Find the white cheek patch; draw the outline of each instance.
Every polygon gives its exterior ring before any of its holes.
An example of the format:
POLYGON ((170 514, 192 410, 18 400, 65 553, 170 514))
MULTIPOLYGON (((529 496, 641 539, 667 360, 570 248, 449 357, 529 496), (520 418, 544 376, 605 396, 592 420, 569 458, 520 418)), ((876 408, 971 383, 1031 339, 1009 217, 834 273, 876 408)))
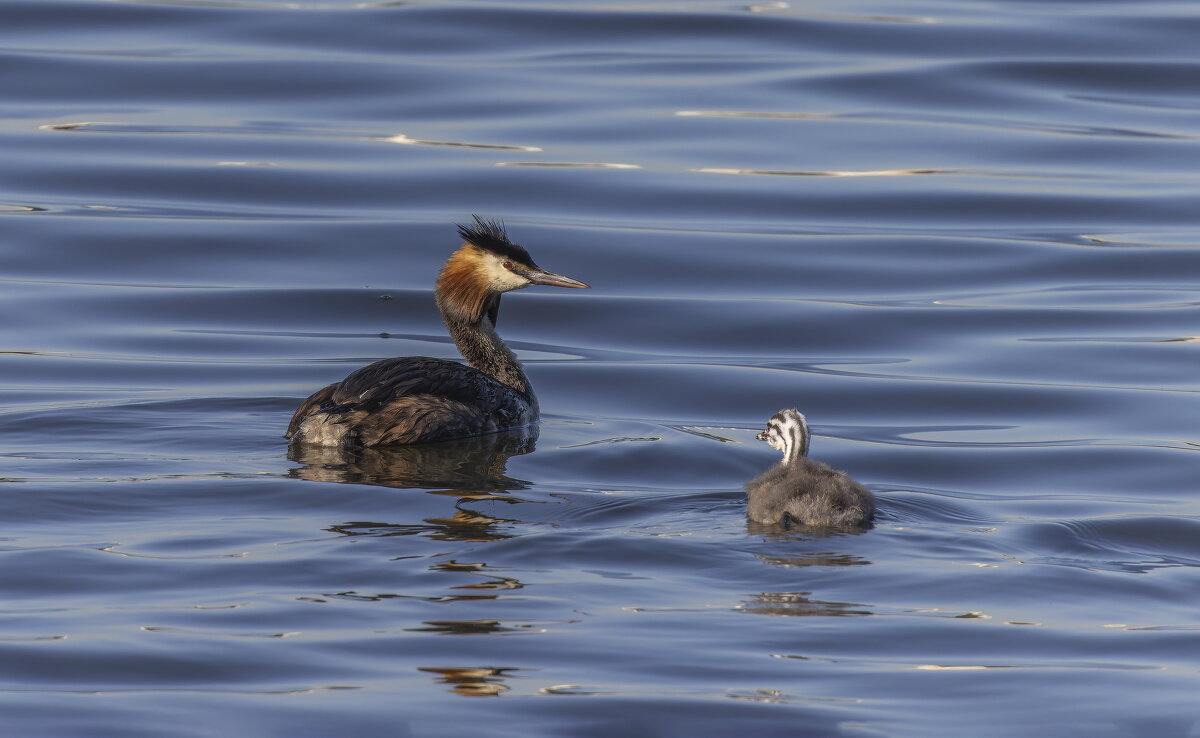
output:
POLYGON ((503 262, 495 257, 490 257, 485 262, 485 270, 488 282, 492 289, 499 292, 509 291, 530 285, 529 280, 503 267, 503 262))
POLYGON ((783 436, 781 434, 780 429, 776 427, 772 427, 768 435, 768 445, 774 449, 780 451, 786 450, 783 436))
POLYGON ((506 278, 503 282, 503 288, 507 291, 522 288, 527 286, 532 283, 526 278, 506 270, 505 273, 506 278))

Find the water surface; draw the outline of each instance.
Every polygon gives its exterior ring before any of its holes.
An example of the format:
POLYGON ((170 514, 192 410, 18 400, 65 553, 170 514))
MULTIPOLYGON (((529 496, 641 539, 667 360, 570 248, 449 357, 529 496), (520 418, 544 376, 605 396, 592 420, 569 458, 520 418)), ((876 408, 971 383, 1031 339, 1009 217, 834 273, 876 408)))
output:
POLYGON ((0 699, 8 732, 23 736, 409 735, 568 736, 1197 736, 1198 460, 1200 98, 1194 49, 1200 18, 1191 3, 871 2, 367 2, 4 0, 0 4, 1 224, 0 454, 5 525, 0 536, 0 699), (470 213, 501 218, 541 265, 593 284, 590 292, 536 288, 505 297, 500 330, 524 361, 540 397, 544 422, 531 433, 353 456, 290 453, 281 436, 293 407, 311 391, 377 358, 410 354, 457 358, 432 304, 432 281, 470 213), (783 406, 801 407, 815 427, 814 455, 870 485, 880 501, 876 528, 855 536, 748 525, 741 485, 776 459, 753 435, 783 406))

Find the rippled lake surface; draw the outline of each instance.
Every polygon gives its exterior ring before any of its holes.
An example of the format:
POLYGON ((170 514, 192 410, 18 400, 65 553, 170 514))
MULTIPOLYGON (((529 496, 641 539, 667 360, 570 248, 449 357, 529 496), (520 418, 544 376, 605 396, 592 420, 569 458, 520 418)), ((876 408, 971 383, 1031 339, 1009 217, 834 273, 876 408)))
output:
POLYGON ((836 1, 364 2, 0 0, 0 336, 0 494, 0 709, 8 736, 1135 736, 1200 736, 1200 337, 1200 60, 1200 12, 1194 2, 836 1), (591 283, 591 291, 535 288, 505 297, 500 330, 526 364, 544 409, 536 434, 349 455, 289 452, 281 433, 300 398, 374 359, 405 354, 458 358, 432 303, 432 281, 471 213, 500 218, 543 266, 591 283), (747 525, 742 485, 777 459, 754 435, 775 410, 793 405, 814 424, 813 454, 873 488, 880 504, 877 526, 857 535, 747 525))

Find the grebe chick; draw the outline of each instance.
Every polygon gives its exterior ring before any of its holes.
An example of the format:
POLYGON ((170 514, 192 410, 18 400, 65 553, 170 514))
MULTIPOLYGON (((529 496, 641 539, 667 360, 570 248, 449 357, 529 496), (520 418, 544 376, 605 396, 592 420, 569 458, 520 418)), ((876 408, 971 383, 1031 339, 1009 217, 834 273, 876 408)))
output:
POLYGON ((796 524, 815 527, 869 528, 874 515, 874 498, 871 492, 844 473, 807 457, 810 435, 805 416, 794 409, 783 409, 770 418, 764 431, 755 436, 785 455, 782 461, 745 485, 747 493, 747 516, 755 522, 771 524, 796 524))
POLYGON ((402 357, 377 361, 314 393, 297 408, 285 436, 295 442, 348 448, 421 443, 468 437, 525 426, 538 420, 538 404, 530 384, 517 359, 495 332, 501 294, 535 284, 586 289, 585 283, 538 268, 526 250, 510 240, 502 224, 475 216, 473 225, 457 227, 465 243, 448 258, 436 282, 435 300, 449 333, 468 364, 428 357, 402 357))

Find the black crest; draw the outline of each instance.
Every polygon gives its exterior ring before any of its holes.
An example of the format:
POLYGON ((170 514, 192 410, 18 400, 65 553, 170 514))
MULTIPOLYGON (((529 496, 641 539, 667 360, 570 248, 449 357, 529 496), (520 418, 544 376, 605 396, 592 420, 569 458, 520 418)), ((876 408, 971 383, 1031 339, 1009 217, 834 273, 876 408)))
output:
POLYGON ((531 267, 536 267, 529 254, 523 247, 512 242, 509 238, 501 221, 485 219, 477 215, 473 215, 474 225, 458 224, 458 232, 464 240, 480 248, 487 250, 504 258, 509 259, 531 267))

